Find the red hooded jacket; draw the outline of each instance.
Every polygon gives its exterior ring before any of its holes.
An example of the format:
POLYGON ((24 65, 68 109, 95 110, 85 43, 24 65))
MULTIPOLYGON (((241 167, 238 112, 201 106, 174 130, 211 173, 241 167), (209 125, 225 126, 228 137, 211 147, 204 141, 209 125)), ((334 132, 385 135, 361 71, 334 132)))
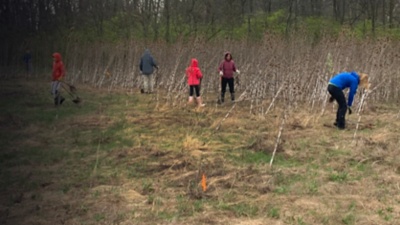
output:
POLYGON ((200 79, 202 78, 202 74, 201 71, 198 66, 198 60, 196 59, 192 59, 191 62, 191 66, 186 69, 186 73, 188 80, 188 84, 191 85, 199 85, 200 83, 200 79))
POLYGON ((57 53, 53 53, 53 55, 52 55, 54 59, 53 63, 52 80, 53 81, 59 80, 61 78, 65 76, 65 70, 64 65, 62 61, 62 58, 60 53, 56 52, 57 53))

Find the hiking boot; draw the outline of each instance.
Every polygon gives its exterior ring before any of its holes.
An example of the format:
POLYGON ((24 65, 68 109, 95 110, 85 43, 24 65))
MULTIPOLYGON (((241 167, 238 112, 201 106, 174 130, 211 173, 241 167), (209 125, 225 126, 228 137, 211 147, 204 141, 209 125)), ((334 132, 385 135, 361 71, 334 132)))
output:
POLYGON ((59 97, 55 97, 54 99, 54 103, 57 107, 58 106, 60 102, 60 98, 59 97))
POLYGON ((196 98, 198 105, 198 107, 204 107, 205 105, 203 102, 201 97, 200 96, 196 98))
POLYGON ((194 99, 194 97, 193 96, 189 96, 188 100, 188 104, 189 104, 193 103, 194 99))
POLYGON ((220 100, 221 104, 224 103, 224 99, 225 93, 221 93, 221 97, 220 100))
POLYGON ((335 125, 338 129, 343 130, 345 129, 345 124, 340 124, 336 122, 334 122, 334 127, 335 125))

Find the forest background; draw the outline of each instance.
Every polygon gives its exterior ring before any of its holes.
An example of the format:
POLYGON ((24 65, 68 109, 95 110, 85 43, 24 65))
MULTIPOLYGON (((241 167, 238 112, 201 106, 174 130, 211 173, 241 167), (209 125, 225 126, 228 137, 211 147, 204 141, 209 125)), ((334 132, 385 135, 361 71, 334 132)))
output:
MULTIPOLYGON (((145 48, 150 48, 160 63, 161 67, 172 72, 183 69, 192 57, 205 58, 199 64, 207 69, 216 68, 224 51, 231 50, 240 68, 250 63, 258 63, 251 60, 255 54, 268 62, 275 52, 275 46, 284 45, 282 50, 287 52, 295 51, 300 55, 304 53, 303 48, 309 51, 336 42, 335 48, 350 44, 355 47, 363 43, 372 46, 367 49, 370 53, 376 42, 400 39, 400 1, 396 0, 309 0, 305 1, 295 0, 114 0, 5 0, 0 3, 0 22, 2 28, 0 32, 0 65, 3 71, 21 68, 23 55, 26 49, 30 49, 33 55, 33 62, 36 73, 47 72, 51 63, 51 54, 55 51, 62 53, 70 74, 76 79, 89 80, 84 74, 90 74, 99 80, 104 73, 115 74, 121 73, 133 75, 137 73, 138 58, 145 48), (208 62, 210 58, 216 62, 208 62)), ((331 54, 338 70, 354 66, 351 59, 344 65, 337 65, 333 49, 328 49, 323 55, 331 54)))

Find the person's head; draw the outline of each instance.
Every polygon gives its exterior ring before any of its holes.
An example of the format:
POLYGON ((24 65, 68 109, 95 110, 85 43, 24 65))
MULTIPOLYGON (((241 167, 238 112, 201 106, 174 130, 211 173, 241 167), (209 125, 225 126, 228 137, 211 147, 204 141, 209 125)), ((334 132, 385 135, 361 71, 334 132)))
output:
POLYGON ((147 57, 151 56, 150 50, 147 48, 146 47, 143 53, 142 57, 147 57))
POLYGON ((232 56, 230 52, 226 52, 224 58, 226 58, 224 59, 228 61, 232 60, 232 56))
POLYGON ((57 61, 55 62, 61 61, 62 58, 60 53, 56 52, 54 54, 53 52, 52 58, 53 56, 53 61, 57 61))
POLYGON ((196 58, 192 58, 191 61, 191 67, 198 67, 198 60, 196 58))
POLYGON ((368 74, 363 73, 359 73, 360 83, 359 81, 359 86, 368 90, 369 89, 371 84, 369 83, 369 79, 368 74))

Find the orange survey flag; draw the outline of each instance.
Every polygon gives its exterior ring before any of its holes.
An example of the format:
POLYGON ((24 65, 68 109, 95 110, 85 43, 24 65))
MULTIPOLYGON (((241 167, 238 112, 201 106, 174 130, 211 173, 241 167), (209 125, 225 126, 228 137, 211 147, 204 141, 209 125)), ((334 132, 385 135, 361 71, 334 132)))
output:
POLYGON ((207 190, 206 177, 204 173, 202 176, 202 178, 201 183, 203 191, 204 192, 207 190))

